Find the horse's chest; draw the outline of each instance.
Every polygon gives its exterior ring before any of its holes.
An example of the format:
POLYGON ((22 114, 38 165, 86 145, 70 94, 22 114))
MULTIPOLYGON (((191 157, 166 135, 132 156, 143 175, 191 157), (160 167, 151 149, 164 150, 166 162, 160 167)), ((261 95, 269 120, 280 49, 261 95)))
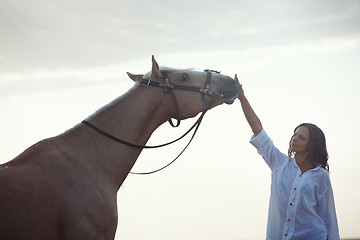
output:
POLYGON ((64 235, 64 239, 84 239, 88 240, 95 239, 93 240, 106 239, 114 239, 117 223, 117 216, 116 212, 100 208, 95 209, 95 207, 90 211, 75 211, 75 213, 68 213, 60 225, 62 225, 62 231, 64 235))
POLYGON ((117 223, 117 213, 113 203, 104 201, 103 202, 99 202, 89 199, 86 202, 85 198, 83 201, 73 204, 69 206, 64 206, 64 210, 60 213, 61 217, 60 229, 66 237, 64 239, 114 239, 117 223))
POLYGON ((64 209, 62 219, 63 231, 71 234, 75 234, 74 239, 113 239, 115 234, 117 223, 117 213, 116 200, 111 197, 112 196, 103 191, 95 189, 91 191, 79 191, 69 194, 73 196, 68 196, 63 207, 64 209))
MULTIPOLYGON (((108 193, 100 190, 92 192, 94 190, 79 184, 73 184, 72 188, 66 182, 66 187, 55 186, 49 187, 35 187, 23 182, 20 186, 26 190, 23 191, 14 189, 13 193, 1 194, 0 201, 4 205, 0 210, 0 239, 9 239, 18 240, 22 239, 57 240, 70 239, 85 240, 114 239, 117 223, 117 219, 116 200, 108 193)), ((36 185, 33 181, 31 185, 36 185)))

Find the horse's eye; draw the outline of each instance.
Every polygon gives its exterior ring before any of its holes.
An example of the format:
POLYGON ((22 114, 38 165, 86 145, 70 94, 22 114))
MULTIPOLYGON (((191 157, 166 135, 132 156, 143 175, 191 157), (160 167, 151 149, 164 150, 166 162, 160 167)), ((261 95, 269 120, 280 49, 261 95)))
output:
POLYGON ((182 81, 185 81, 189 79, 190 78, 188 74, 186 73, 184 73, 183 76, 182 81))

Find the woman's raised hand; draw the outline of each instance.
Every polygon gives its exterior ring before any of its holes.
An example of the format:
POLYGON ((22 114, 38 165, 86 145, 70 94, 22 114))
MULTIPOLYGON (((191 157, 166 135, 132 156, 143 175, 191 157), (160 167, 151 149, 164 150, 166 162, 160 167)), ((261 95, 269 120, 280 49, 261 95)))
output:
POLYGON ((240 91, 238 95, 238 98, 240 101, 243 96, 244 98, 244 91, 242 87, 242 83, 241 85, 238 79, 237 75, 236 73, 234 78, 238 85, 240 89, 240 91))

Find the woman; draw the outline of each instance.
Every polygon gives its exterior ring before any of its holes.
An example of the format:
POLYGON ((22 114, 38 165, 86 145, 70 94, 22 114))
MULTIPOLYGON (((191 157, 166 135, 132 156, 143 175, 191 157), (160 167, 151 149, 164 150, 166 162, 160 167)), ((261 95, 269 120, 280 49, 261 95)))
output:
POLYGON ((295 128, 294 133, 290 141, 289 146, 288 155, 283 154, 275 147, 263 128, 261 122, 253 110, 244 94, 242 87, 238 80, 237 75, 235 75, 235 79, 238 83, 240 87, 239 99, 245 116, 254 134, 249 142, 256 147, 258 152, 264 159, 272 171, 272 177, 271 192, 268 216, 267 233, 266 239, 276 240, 281 239, 339 239, 339 235, 332 188, 328 172, 329 168, 327 162, 328 158, 326 147, 325 137, 322 131, 315 125, 306 123, 302 124, 295 128))

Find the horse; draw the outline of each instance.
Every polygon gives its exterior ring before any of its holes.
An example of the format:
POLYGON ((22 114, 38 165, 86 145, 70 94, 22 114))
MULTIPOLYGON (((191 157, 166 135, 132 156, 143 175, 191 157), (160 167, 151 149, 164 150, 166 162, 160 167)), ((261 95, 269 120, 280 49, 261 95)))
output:
POLYGON ((82 240, 105 240, 114 239, 117 226, 117 192, 132 168, 152 133, 161 125, 171 119, 183 120, 194 117, 203 111, 225 103, 232 104, 239 92, 239 87, 232 78, 210 70, 203 72, 188 69, 160 68, 153 55, 151 71, 145 74, 127 74, 136 83, 128 91, 91 115, 83 122, 57 136, 40 141, 27 149, 12 160, 0 166, 0 239, 9 240, 82 240), (114 140, 123 139, 124 144, 114 140))

